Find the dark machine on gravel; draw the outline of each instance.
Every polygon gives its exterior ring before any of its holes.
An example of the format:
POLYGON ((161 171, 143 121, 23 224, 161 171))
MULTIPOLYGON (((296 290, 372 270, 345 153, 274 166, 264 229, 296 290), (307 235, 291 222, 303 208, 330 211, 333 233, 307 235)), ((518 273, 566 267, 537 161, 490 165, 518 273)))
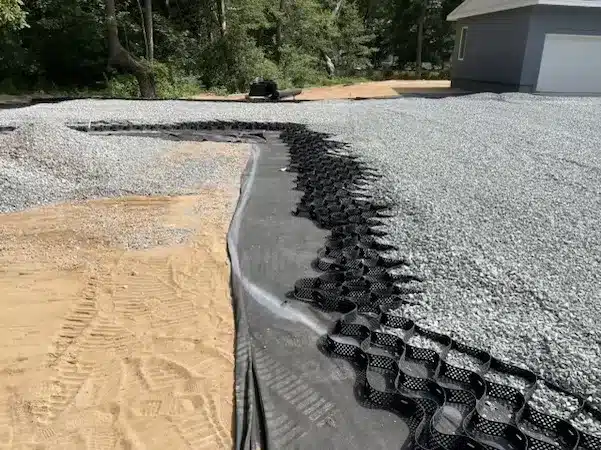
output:
POLYGON ((249 93, 247 96, 247 100, 258 100, 277 101, 285 98, 294 97, 303 91, 300 89, 278 90, 277 83, 272 80, 264 80, 261 78, 256 78, 250 85, 249 93))

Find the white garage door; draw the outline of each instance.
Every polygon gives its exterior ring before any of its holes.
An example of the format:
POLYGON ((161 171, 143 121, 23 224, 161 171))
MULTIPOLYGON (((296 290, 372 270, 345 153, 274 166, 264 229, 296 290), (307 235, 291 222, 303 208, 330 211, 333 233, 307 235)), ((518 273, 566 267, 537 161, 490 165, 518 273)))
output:
POLYGON ((601 93, 601 36, 583 36, 559 34, 546 34, 536 90, 540 92, 577 93, 601 93))

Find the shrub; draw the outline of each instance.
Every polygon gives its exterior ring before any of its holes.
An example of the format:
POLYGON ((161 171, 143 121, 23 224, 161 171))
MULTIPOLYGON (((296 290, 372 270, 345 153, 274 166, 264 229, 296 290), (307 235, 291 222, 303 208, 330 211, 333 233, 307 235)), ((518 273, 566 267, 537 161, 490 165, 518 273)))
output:
POLYGON ((236 30, 232 30, 229 34, 206 47, 202 53, 199 68, 202 80, 206 87, 211 90, 222 88, 231 93, 235 92, 246 91, 251 81, 257 77, 276 80, 280 78, 280 73, 277 65, 266 57, 262 49, 260 49, 252 39, 236 30))
POLYGON ((199 93, 201 89, 200 81, 195 77, 187 75, 180 71, 160 62, 153 62, 153 69, 157 96, 161 98, 168 98, 172 99, 176 98, 189 97, 199 93))
POLYGON ((138 83, 136 79, 133 75, 125 74, 121 74, 111 77, 107 82, 107 88, 108 94, 112 97, 123 98, 127 98, 138 97, 139 93, 138 83))
POLYGON ((285 46, 282 50, 281 69, 282 67, 282 78, 278 84, 285 88, 292 87, 302 88, 309 85, 317 84, 325 78, 323 73, 319 71, 319 58, 304 53, 299 49, 289 46, 285 46))
MULTIPOLYGON (((177 98, 193 96, 201 91, 200 83, 196 77, 188 76, 177 70, 161 62, 154 62, 152 66, 155 82, 157 97, 162 98, 177 98)), ((133 75, 127 74, 120 74, 114 76, 107 81, 107 90, 110 97, 125 98, 139 97, 139 90, 137 80, 133 75)))

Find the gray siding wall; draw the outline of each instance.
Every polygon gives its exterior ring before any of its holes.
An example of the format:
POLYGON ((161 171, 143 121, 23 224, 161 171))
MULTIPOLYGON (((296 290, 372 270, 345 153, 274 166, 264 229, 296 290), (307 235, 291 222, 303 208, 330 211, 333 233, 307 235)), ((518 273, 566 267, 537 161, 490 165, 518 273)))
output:
POLYGON ((531 8, 520 8, 466 19, 456 22, 456 29, 455 46, 452 61, 451 77, 453 86, 466 89, 479 88, 473 84, 480 84, 480 89, 491 90, 506 90, 519 89, 526 44, 530 23, 531 8), (462 27, 468 27, 464 61, 457 58, 462 27))
POLYGON ((601 35, 601 8, 580 8, 542 5, 533 7, 530 19, 530 25, 524 57, 524 64, 520 84, 533 91, 536 86, 544 44, 545 34, 549 33, 564 34, 601 35))

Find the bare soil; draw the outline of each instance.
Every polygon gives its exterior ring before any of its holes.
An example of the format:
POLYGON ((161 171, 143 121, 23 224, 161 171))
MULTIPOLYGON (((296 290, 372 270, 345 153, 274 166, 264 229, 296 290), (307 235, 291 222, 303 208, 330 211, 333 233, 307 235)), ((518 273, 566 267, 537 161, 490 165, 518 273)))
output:
MULTIPOLYGON (((385 81, 359 83, 348 85, 339 85, 324 87, 312 87, 303 89, 301 94, 295 97, 296 100, 316 100, 339 99, 372 98, 385 98, 397 96, 401 94, 454 93, 459 91, 450 87, 450 81, 446 80, 387 80, 385 81)), ((0 109, 5 108, 25 106, 31 102, 32 96, 25 95, 21 96, 0 95, 0 109)), ((221 96, 208 93, 204 93, 193 97, 190 99, 202 100, 223 101, 242 100, 246 99, 246 94, 236 94, 221 96)), ((290 101, 294 98, 287 98, 282 101, 290 101)), ((35 96, 39 99, 44 96, 35 96)), ((48 95, 44 97, 53 98, 48 95)))
MULTIPOLYGON (((98 200, 40 208, 0 216, 0 387, 0 442, 2 448, 53 449, 231 449, 232 442, 234 324, 229 287, 229 266, 226 251, 226 234, 240 186, 233 186, 200 190, 196 195, 173 197, 136 197, 98 200)), ((177 157, 194 157, 191 143, 173 153, 177 157)), ((242 171, 246 154, 238 152, 237 168, 242 171)))
MULTIPOLYGON (((301 94, 294 98, 298 100, 316 100, 339 99, 366 98, 380 98, 395 97, 402 93, 413 93, 417 94, 426 93, 439 93, 446 92, 450 93, 454 91, 450 87, 450 81, 444 80, 389 80, 385 81, 360 83, 349 85, 340 85, 324 87, 316 87, 303 89, 301 94)), ((246 94, 236 94, 225 96, 219 96, 208 94, 204 94, 194 97, 194 99, 213 100, 241 100, 245 98, 246 94)))

